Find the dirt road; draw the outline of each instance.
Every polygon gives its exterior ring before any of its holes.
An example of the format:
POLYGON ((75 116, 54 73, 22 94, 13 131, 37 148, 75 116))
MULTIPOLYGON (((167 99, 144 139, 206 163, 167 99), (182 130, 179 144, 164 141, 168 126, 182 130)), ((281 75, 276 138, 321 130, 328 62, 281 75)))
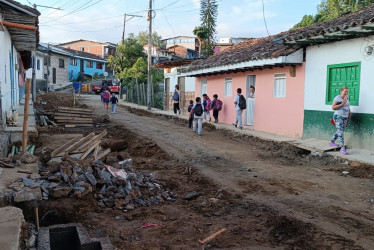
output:
MULTIPOLYGON (((296 227, 294 223, 313 228, 313 236, 310 240, 315 242, 310 249, 374 249, 374 205, 372 200, 374 196, 373 168, 365 166, 349 167, 337 159, 325 156, 312 156, 309 152, 283 144, 264 142, 255 138, 251 140, 245 140, 223 132, 203 130, 203 136, 198 136, 188 129, 187 125, 171 120, 135 114, 119 107, 116 114, 109 114, 112 122, 120 124, 139 135, 154 141, 162 149, 174 158, 187 166, 191 166, 219 187, 242 201, 257 207, 271 210, 279 218, 289 218, 295 221, 278 223, 280 233, 275 233, 274 238, 282 242, 293 237, 292 227, 296 227), (341 173, 346 169, 351 173, 345 176, 341 173)), ((85 96, 83 102, 95 108, 98 115, 104 112, 98 96, 85 96)), ((302 249, 306 246, 299 246, 294 249, 302 249)), ((238 234, 246 234, 244 229, 238 234)), ((248 212, 248 216, 253 216, 252 212, 248 212)), ((247 227, 256 227, 248 223, 247 227)))

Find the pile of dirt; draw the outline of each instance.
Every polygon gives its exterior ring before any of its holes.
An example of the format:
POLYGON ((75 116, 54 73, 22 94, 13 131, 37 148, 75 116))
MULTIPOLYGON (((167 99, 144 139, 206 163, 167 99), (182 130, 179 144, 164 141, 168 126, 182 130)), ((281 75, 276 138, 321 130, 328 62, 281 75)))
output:
POLYGON ((74 97, 71 95, 66 94, 62 93, 49 93, 42 95, 38 96, 36 101, 34 105, 35 105, 35 108, 40 109, 46 109, 46 106, 48 110, 56 109, 60 106, 65 107, 73 107, 84 108, 88 108, 88 106, 84 104, 80 104, 80 103, 76 101, 74 107, 74 97))

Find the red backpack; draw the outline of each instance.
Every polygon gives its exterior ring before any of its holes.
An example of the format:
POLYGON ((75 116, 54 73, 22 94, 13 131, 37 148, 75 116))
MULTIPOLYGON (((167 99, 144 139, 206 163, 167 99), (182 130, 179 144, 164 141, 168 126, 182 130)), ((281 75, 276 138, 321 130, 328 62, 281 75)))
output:
POLYGON ((223 102, 221 100, 217 99, 215 105, 215 107, 214 108, 219 111, 221 111, 223 106, 223 102))

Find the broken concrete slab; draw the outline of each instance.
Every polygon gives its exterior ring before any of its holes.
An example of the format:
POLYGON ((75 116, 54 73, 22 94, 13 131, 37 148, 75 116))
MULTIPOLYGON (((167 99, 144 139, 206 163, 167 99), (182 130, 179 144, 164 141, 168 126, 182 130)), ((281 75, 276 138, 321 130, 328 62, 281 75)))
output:
POLYGON ((24 220, 23 214, 21 209, 14 207, 6 207, 0 208, 0 243, 1 249, 8 250, 19 250, 19 240, 21 232, 21 227, 24 220))
POLYGON ((6 157, 8 153, 9 147, 10 136, 9 133, 1 132, 0 135, 0 157, 6 157))
POLYGON ((41 200, 42 198, 42 196, 41 191, 39 187, 35 188, 32 188, 24 187, 22 190, 16 193, 15 194, 14 198, 14 202, 22 202, 36 200, 41 200))

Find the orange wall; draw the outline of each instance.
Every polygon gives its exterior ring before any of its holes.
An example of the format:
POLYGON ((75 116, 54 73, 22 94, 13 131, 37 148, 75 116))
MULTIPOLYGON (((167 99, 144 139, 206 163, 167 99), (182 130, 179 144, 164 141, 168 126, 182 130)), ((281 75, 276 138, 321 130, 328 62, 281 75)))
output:
MULTIPOLYGON (((290 67, 259 70, 253 72, 249 71, 242 73, 237 73, 206 77, 196 77, 195 87, 196 96, 200 96, 201 83, 201 79, 207 79, 207 94, 212 99, 213 94, 218 94, 218 98, 223 101, 223 109, 219 114, 219 122, 230 124, 235 121, 235 110, 233 102, 238 87, 242 88, 242 93, 246 95, 246 79, 247 75, 256 75, 256 92, 255 105, 254 126, 247 126, 255 130, 292 137, 301 138, 303 131, 304 107, 304 93, 305 71, 305 65, 301 66, 296 66, 296 77, 290 77, 290 67), (286 73, 286 98, 273 98, 274 73, 286 73), (232 97, 224 97, 224 78, 232 78, 232 97)), ((243 124, 245 121, 245 110, 243 113, 243 124)))
POLYGON ((83 46, 84 48, 84 52, 86 52, 97 55, 101 57, 103 56, 103 44, 98 43, 89 41, 78 41, 76 42, 64 45, 62 45, 62 47, 69 48, 73 50, 77 50, 80 51, 83 46))

